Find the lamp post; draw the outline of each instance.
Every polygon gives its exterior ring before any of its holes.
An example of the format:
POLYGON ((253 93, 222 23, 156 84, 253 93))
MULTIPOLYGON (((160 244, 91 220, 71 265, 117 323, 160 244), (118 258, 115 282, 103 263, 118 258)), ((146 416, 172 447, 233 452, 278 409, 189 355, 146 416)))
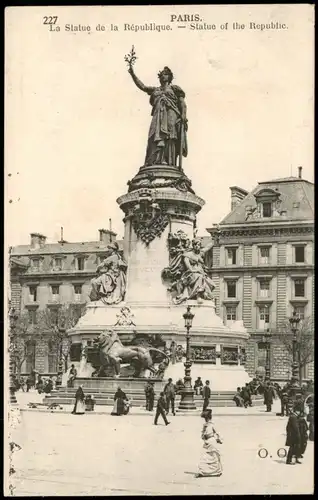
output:
POLYGON ((60 326, 58 330, 59 342, 58 365, 58 370, 56 386, 58 387, 61 386, 62 382, 62 378, 64 371, 64 359, 63 344, 63 340, 65 333, 66 329, 60 326))
POLYGON ((265 379, 269 380, 271 376, 270 356, 271 335, 269 327, 263 336, 262 340, 265 346, 266 352, 265 371, 265 379))
POLYGON ((179 404, 179 410, 192 410, 196 409, 194 401, 194 391, 191 385, 191 369, 192 363, 190 355, 190 330, 192 327, 192 323, 194 315, 191 311, 190 306, 187 306, 187 311, 183 316, 185 323, 185 327, 187 331, 186 338, 186 361, 184 364, 185 368, 185 372, 184 383, 185 386, 181 394, 181 400, 179 404))
POLYGON ((293 335, 293 346, 292 353, 293 357, 292 370, 292 387, 294 394, 298 391, 300 387, 299 384, 299 363, 297 360, 297 346, 298 342, 297 338, 298 326, 300 319, 297 315, 295 311, 294 311, 292 316, 289 320, 289 321, 293 335))

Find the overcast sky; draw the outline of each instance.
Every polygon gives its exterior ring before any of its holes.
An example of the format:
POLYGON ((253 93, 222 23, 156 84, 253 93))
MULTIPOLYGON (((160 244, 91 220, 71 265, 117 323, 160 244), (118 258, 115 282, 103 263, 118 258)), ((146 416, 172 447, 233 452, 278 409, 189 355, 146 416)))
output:
POLYGON ((157 85, 157 72, 167 64, 175 74, 174 82, 185 91, 188 110, 189 129, 188 134, 189 154, 183 165, 197 194, 207 201, 198 218, 199 234, 204 234, 205 228, 221 220, 230 210, 230 186, 237 185, 250 191, 258 182, 297 174, 297 166, 303 166, 303 177, 313 182, 313 10, 306 6, 273 6, 238 7, 150 7, 109 9, 97 8, 56 9, 61 27, 66 23, 90 25, 116 23, 120 26, 120 32, 92 33, 50 33, 41 21, 43 9, 32 8, 7 11, 6 164, 6 214, 7 240, 9 245, 29 243, 29 232, 42 232, 51 242, 60 238, 60 226, 64 226, 64 238, 69 241, 85 241, 98 239, 98 228, 107 227, 109 218, 120 238, 123 234, 123 215, 115 200, 127 191, 127 181, 136 174, 144 159, 151 109, 148 96, 137 89, 130 78, 124 58, 134 43, 138 58, 135 67, 136 73, 147 85, 157 85), (170 16, 177 9, 181 12, 200 13, 206 22, 217 24, 236 21, 243 23, 277 21, 287 23, 288 29, 263 32, 253 30, 235 31, 196 31, 175 28, 163 33, 123 31, 123 22, 169 24, 170 16))

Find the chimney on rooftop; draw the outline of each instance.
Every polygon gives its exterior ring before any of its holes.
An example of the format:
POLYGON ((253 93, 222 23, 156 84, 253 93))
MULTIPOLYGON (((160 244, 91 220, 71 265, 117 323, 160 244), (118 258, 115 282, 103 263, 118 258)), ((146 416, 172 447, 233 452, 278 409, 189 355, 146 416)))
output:
POLYGON ((242 188, 241 188, 237 186, 232 186, 231 188, 230 186, 231 194, 231 211, 235 209, 243 200, 246 196, 247 196, 248 192, 242 188))
POLYGON ((299 166, 298 169, 298 178, 300 178, 301 180, 302 176, 302 166, 299 166))
POLYGON ((43 235, 39 233, 32 233, 30 234, 31 238, 31 248, 34 249, 39 249, 43 247, 45 245, 46 241, 46 236, 43 235))
POLYGON ((99 241, 102 242, 107 245, 115 241, 116 239, 117 234, 114 232, 110 230, 104 229, 99 229, 99 241))

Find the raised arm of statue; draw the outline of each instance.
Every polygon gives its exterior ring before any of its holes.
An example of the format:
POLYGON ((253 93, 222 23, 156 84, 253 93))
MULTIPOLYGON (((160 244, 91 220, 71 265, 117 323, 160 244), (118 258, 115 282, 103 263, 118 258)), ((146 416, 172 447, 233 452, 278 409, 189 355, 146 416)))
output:
POLYGON ((153 91, 154 87, 150 87, 145 85, 136 75, 135 73, 132 65, 130 65, 128 71, 130 74, 132 78, 132 79, 137 87, 144 92, 149 93, 150 93, 153 91))

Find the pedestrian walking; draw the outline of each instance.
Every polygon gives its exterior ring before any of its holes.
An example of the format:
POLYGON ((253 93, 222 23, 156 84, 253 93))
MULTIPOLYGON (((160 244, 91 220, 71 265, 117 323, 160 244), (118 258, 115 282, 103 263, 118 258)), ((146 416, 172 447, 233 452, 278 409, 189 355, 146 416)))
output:
POLYGON ((203 449, 200 459, 198 470, 199 470, 195 477, 197 478, 202 477, 217 477, 222 475, 222 466, 220 454, 219 450, 215 447, 215 442, 221 444, 222 444, 222 441, 212 422, 212 409, 206 409, 201 415, 205 420, 202 431, 201 436, 204 442, 203 449))
POLYGON ((202 412, 203 412, 208 408, 210 401, 211 393, 210 384, 209 380, 206 380, 205 385, 202 390, 203 405, 203 409, 202 412))
POLYGON ((75 404, 73 409, 72 414, 81 415, 85 413, 85 408, 84 404, 85 396, 81 385, 80 385, 77 390, 75 394, 75 404))
POLYGON ((300 453, 300 432, 299 427, 298 418, 293 408, 290 413, 290 414, 286 428, 286 444, 289 448, 287 455, 286 464, 293 464, 292 459, 295 458, 295 463, 302 463, 298 460, 300 453))
POLYGON ((167 383, 164 388, 164 392, 166 399, 166 407, 167 415, 169 414, 170 408, 170 403, 171 405, 171 410, 173 415, 175 416, 175 391, 176 393, 175 387, 173 383, 172 378, 169 378, 167 383))
POLYGON ((146 384, 145 388, 146 404, 146 410, 148 411, 152 411, 154 407, 154 397, 155 399, 154 383, 150 381, 146 384))
POLYGON ((285 385, 281 391, 280 391, 279 395, 281 403, 281 411, 280 415, 283 416, 288 416, 289 412, 289 408, 288 401, 289 400, 287 387, 285 385))
POLYGON ((129 411, 129 402, 127 396, 123 390, 119 387, 118 387, 116 392, 114 396, 114 406, 111 413, 112 416, 116 416, 127 415, 129 411))
POLYGON ((27 377, 26 384, 26 392, 30 392, 29 391, 32 386, 32 377, 30 375, 27 377))
POLYGON ((157 425, 158 419, 161 414, 166 426, 170 424, 167 419, 166 416, 166 403, 165 399, 164 392, 161 392, 157 402, 156 411, 154 422, 154 425, 157 425))
POLYGON ((264 389, 264 403, 266 406, 266 412, 271 412, 272 408, 273 400, 274 396, 274 392, 273 388, 270 383, 271 382, 267 382, 267 384, 264 389))

